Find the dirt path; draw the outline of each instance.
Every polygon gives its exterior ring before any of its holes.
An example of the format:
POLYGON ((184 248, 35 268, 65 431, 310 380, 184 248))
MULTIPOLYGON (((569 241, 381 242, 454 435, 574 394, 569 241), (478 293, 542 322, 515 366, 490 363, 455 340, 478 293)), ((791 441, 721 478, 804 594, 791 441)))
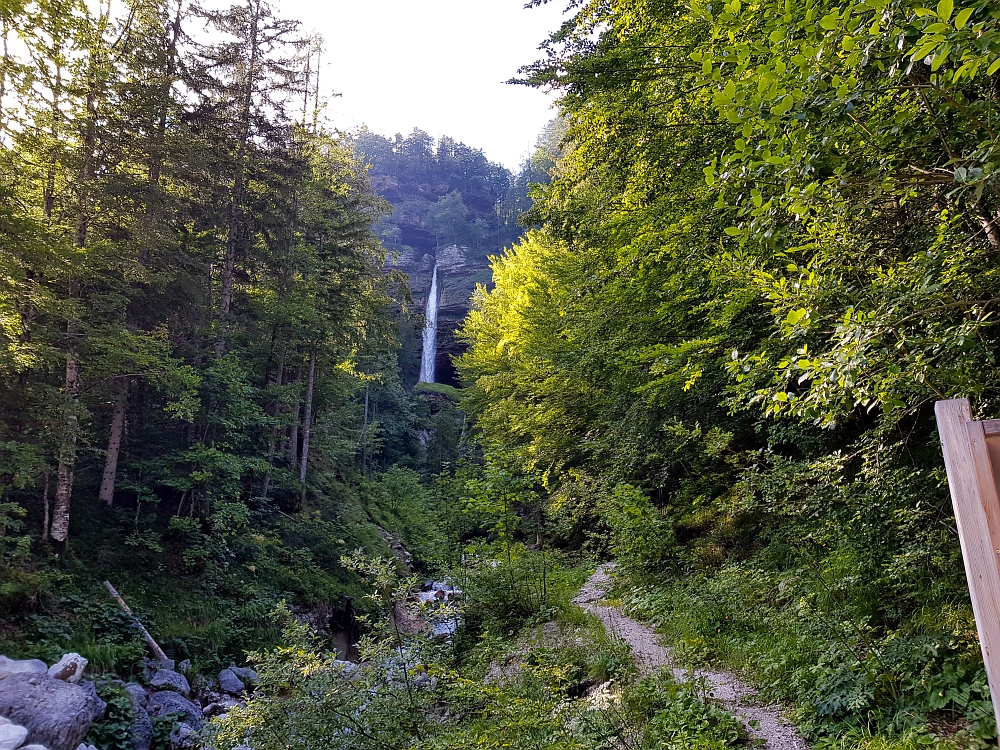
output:
MULTIPOLYGON (((761 705, 755 700, 756 692, 741 682, 735 675, 725 672, 696 670, 693 677, 703 679, 710 687, 711 693, 725 708, 744 722, 752 737, 764 739, 766 750, 808 750, 808 745, 782 716, 779 707, 761 705), (750 722, 756 722, 756 726, 751 726, 750 722)), ((600 604, 611 581, 607 567, 601 567, 593 574, 573 601, 587 611, 597 616, 603 623, 608 632, 622 638, 631 648, 640 674, 648 674, 673 663, 670 649, 660 644, 658 635, 651 628, 625 615, 618 609, 600 604)), ((691 671, 673 667, 674 676, 681 680, 691 679, 691 671)))

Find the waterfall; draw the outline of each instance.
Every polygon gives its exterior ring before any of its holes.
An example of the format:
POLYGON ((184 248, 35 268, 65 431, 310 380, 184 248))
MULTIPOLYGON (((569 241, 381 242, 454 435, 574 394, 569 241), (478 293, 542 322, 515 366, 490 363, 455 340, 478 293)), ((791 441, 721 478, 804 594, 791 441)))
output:
POLYGON ((423 344, 421 366, 419 377, 419 382, 435 383, 436 340, 438 311, 439 304, 437 287, 438 271, 437 263, 435 260, 430 290, 426 301, 425 318, 426 322, 423 332, 423 344))

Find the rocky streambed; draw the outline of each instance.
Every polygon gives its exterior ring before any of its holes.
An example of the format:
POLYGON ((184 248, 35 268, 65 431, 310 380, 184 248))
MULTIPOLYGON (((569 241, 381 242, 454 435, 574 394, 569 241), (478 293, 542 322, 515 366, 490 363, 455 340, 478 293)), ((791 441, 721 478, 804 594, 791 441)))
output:
MULTIPOLYGON (((83 742, 93 724, 105 718, 109 706, 98 694, 97 683, 84 675, 88 660, 71 652, 50 666, 39 660, 13 660, 0 655, 0 750, 96 750, 83 742)), ((190 663, 159 662, 147 659, 143 683, 109 680, 102 684, 116 686, 130 697, 133 720, 129 732, 133 750, 150 750, 154 730, 153 721, 159 717, 172 717, 169 745, 176 750, 185 750, 199 745, 199 732, 207 718, 224 714, 244 701, 248 690, 256 683, 257 675, 252 669, 233 666, 223 670, 212 680, 197 675, 189 682, 190 663)))

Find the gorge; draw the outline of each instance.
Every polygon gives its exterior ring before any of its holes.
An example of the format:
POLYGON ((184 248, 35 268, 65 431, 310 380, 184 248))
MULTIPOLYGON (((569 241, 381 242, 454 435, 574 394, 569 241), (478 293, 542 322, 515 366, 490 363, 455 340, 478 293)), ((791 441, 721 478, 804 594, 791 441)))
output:
MULTIPOLYGON (((710 686, 754 690, 816 750, 984 750, 997 744, 996 720, 934 416, 936 402, 964 398, 978 418, 1000 413, 1000 133, 1000 18, 990 0, 861 2, 571 0, 538 55, 504 76, 556 96, 557 115, 524 163, 504 166, 457 138, 334 128, 318 90, 319 42, 268 0, 104 3, 0 0, 0 656, 0 750, 360 750, 748 750, 758 744, 748 705, 710 686), (89 726, 36 747, 14 683, 78 697, 89 726), (153 665, 131 611, 162 652, 153 665), (248 665, 258 680, 233 680, 248 665)), ((440 47, 369 3, 310 3, 336 14, 364 6, 366 50, 340 69, 371 75, 372 98, 410 119, 415 111, 382 87, 436 50, 445 56, 410 88, 440 113, 439 90, 478 127, 452 129, 478 144, 483 123, 510 133, 527 122, 517 109, 470 107, 472 83, 444 86, 444 75, 488 57, 440 47), (404 56, 383 32, 393 23, 424 50, 404 56)), ((444 0, 393 0, 430 24, 445 27, 444 0)), ((481 22, 452 34, 466 42, 514 37, 481 22)))

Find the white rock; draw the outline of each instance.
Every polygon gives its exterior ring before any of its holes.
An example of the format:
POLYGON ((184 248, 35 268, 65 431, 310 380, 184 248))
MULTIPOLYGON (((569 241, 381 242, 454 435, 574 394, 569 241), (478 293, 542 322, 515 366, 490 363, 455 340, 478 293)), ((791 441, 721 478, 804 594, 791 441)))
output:
POLYGON ((0 726, 13 723, 10 720, 2 716, 0 716, 0 726))
POLYGON ((0 674, 27 673, 31 673, 44 674, 47 670, 45 663, 38 659, 18 660, 14 660, 0 654, 0 674))
POLYGON ((49 677, 71 683, 75 683, 79 681, 89 661, 77 653, 69 653, 64 655, 59 661, 48 669, 48 675, 49 677))
POLYGON ((15 724, 9 723, 4 725, 0 726, 0 750, 16 750, 23 744, 26 739, 29 731, 24 727, 15 724))
POLYGON ((18 750, 49 750, 44 745, 34 744, 24 745, 18 750))

